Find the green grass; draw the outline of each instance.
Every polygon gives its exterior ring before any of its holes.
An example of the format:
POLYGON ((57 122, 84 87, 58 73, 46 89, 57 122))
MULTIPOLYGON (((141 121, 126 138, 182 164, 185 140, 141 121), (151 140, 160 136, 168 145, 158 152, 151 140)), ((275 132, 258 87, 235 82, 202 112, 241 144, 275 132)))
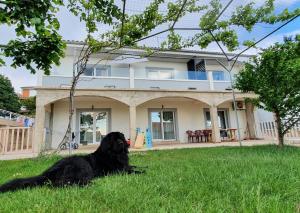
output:
MULTIPOLYGON (((139 153, 131 153, 131 159, 133 164, 144 166, 148 166, 147 173, 142 175, 116 175, 97 179, 90 185, 86 187, 68 187, 59 189, 48 187, 44 187, 19 191, 11 193, 0 194, 0 212, 154 212, 277 212, 297 212, 300 207, 300 148, 287 147, 281 150, 274 146, 263 146, 261 147, 247 147, 188 149, 164 151, 154 151, 139 153)), ((38 174, 60 158, 59 156, 26 160, 0 161, 0 184, 15 177, 24 177, 38 174)))

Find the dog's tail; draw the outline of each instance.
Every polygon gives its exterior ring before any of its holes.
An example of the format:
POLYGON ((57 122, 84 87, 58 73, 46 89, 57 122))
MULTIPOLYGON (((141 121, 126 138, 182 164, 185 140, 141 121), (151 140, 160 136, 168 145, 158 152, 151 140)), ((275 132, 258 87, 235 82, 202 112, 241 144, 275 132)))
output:
POLYGON ((35 177, 23 178, 15 179, 4 184, 0 186, 0 193, 2 193, 10 191, 14 191, 19 189, 30 188, 32 187, 44 185, 48 180, 46 177, 42 176, 33 176, 35 177))

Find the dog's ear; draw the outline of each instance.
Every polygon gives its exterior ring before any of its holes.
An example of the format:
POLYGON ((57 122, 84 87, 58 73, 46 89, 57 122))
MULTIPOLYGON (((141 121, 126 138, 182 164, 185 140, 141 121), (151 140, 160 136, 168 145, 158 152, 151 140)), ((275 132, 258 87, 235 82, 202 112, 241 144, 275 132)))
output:
POLYGON ((97 151, 103 152, 105 153, 112 149, 113 134, 111 133, 107 134, 102 140, 100 146, 97 151))

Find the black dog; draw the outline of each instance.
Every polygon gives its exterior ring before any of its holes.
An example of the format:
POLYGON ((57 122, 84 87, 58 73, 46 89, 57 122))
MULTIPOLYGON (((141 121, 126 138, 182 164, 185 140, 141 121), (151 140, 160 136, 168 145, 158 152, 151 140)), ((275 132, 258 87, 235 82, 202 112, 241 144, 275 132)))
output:
POLYGON ((123 172, 130 174, 133 173, 143 173, 144 171, 135 170, 136 166, 129 166, 128 149, 129 146, 123 134, 119 132, 112 132, 103 138, 103 139, 99 148, 94 153, 84 156, 74 156, 65 158, 55 163, 54 165, 38 176, 26 178, 15 179, 1 186, 0 187, 0 192, 5 192, 48 184, 58 188, 66 185, 74 185, 72 184, 84 185, 88 184, 93 178, 105 176, 111 174, 123 172))

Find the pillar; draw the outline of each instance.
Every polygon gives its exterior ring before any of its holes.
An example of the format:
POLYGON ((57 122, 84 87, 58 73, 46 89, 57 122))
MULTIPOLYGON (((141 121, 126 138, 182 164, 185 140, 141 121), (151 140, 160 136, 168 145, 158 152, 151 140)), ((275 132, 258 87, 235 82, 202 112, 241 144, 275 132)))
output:
POLYGON ((214 90, 214 88, 213 75, 212 71, 207 71, 208 80, 209 82, 210 90, 214 90))
POLYGON ((130 135, 131 147, 133 147, 135 142, 136 136, 136 106, 134 105, 130 105, 129 108, 129 127, 130 131, 129 133, 130 135))
POLYGON ((246 118, 247 124, 248 136, 250 139, 254 139, 256 138, 255 123, 254 110, 254 106, 251 102, 247 102, 245 103, 246 111, 246 118))
POLYGON ((41 151, 42 146, 44 146, 44 136, 45 132, 44 128, 45 120, 45 109, 44 105, 37 105, 36 108, 36 112, 34 128, 34 132, 33 147, 34 152, 37 153, 41 151))
POLYGON ((134 88, 135 87, 134 84, 134 70, 132 66, 130 64, 129 66, 129 74, 130 84, 130 88, 134 88))
POLYGON ((210 107, 211 126, 212 128, 212 141, 215 142, 221 142, 220 132, 218 118, 218 114, 217 107, 213 105, 213 106, 210 107))

